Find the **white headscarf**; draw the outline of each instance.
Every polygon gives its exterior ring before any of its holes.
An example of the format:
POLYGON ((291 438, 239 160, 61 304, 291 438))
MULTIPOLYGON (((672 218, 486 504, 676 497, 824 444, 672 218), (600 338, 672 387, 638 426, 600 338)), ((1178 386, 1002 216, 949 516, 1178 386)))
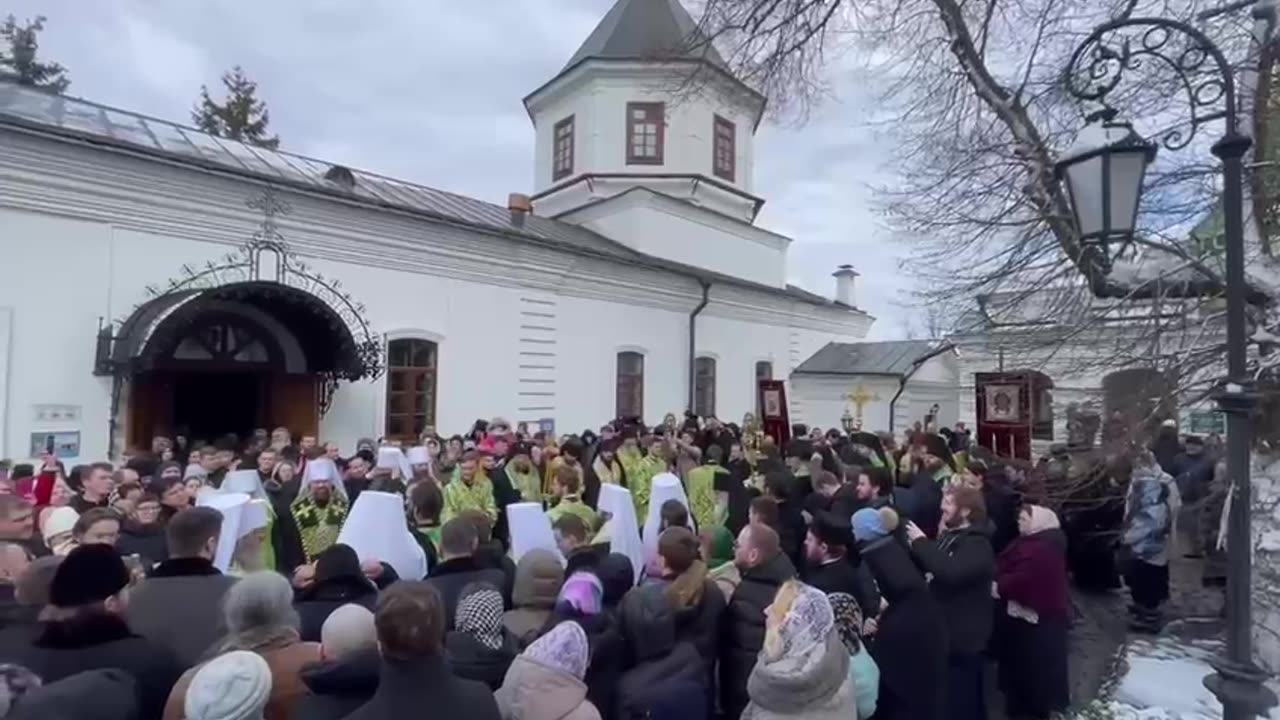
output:
MULTIPOLYGON (((689 511, 689 503, 683 486, 679 478, 671 473, 663 473, 655 476, 652 482, 648 516, 644 528, 643 537, 644 557, 647 564, 657 555, 658 540, 661 530, 661 506, 668 500, 676 499, 689 511)), ((692 513, 688 512, 690 530, 692 530, 692 513)))
POLYGON ((344 503, 349 503, 344 484, 336 466, 331 459, 324 457, 311 460, 307 463, 302 484, 295 503, 306 498, 310 498, 312 494, 312 485, 317 482, 329 482, 333 487, 333 493, 342 499, 344 503))
POLYGON ((367 490, 359 494, 356 502, 351 508, 337 539, 337 544, 346 544, 354 550, 362 561, 374 560, 388 563, 403 580, 420 580, 426 576, 428 568, 425 552, 413 536, 405 519, 403 498, 399 494, 367 490))
POLYGON ((506 509, 511 540, 511 554, 514 561, 518 563, 525 553, 535 549, 544 549, 554 553, 563 566, 565 560, 560 552, 550 523, 540 503, 526 502, 509 504, 506 509))
POLYGON ((393 446, 383 446, 378 449, 376 467, 380 469, 394 469, 399 470, 402 480, 407 483, 413 479, 413 473, 409 462, 400 448, 393 446))
POLYGON ((244 529, 245 511, 251 500, 248 494, 236 492, 221 492, 200 493, 196 503, 198 507, 208 507, 218 510, 222 515, 222 525, 213 561, 213 565, 223 573, 228 573, 237 543, 241 537, 256 528, 244 529))
POLYGON ((641 538, 630 491, 622 486, 607 483, 601 485, 598 505, 599 511, 610 513, 609 528, 610 553, 620 553, 630 558, 635 574, 635 581, 638 582, 644 566, 644 548, 641 538))

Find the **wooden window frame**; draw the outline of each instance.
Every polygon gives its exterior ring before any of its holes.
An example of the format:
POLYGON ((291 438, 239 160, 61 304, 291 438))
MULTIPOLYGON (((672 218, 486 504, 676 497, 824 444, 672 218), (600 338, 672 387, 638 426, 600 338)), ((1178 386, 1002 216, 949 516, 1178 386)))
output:
POLYGON ((575 135, 576 131, 574 114, 556 122, 553 128, 552 159, 552 180, 560 180, 573 174, 575 163, 575 135), (562 166, 560 162, 562 148, 566 149, 567 163, 562 166), (562 131, 566 126, 569 128, 567 138, 562 138, 562 131), (565 140, 564 145, 561 140, 565 140))
POLYGON ((712 150, 712 169, 715 176, 729 182, 736 182, 736 124, 720 115, 713 115, 712 150), (720 161, 723 148, 722 141, 728 144, 726 156, 728 161, 727 168, 722 168, 720 161), (726 138, 721 133, 721 129, 727 129, 728 133, 726 138))
POLYGON ((644 407, 645 356, 642 352, 633 351, 621 351, 616 354, 615 396, 615 417, 619 418, 635 416, 644 417, 644 407), (638 358, 639 364, 639 373, 623 373, 623 366, 624 360, 633 358, 638 358), (634 400, 636 408, 625 408, 624 405, 634 400))
MULTIPOLYGON (((420 414, 425 416, 424 426, 435 426, 438 400, 438 372, 440 344, 434 340, 418 337, 401 337, 389 341, 387 348, 387 371, 384 416, 384 435, 395 440, 418 442, 417 432, 414 428, 414 418, 420 414), (398 343, 423 343, 430 347, 430 365, 392 365, 392 347, 398 343), (406 395, 411 399, 409 412, 395 412, 394 398, 406 395), (412 433, 395 432, 393 419, 406 418, 412 433), (417 412, 419 394, 428 396, 423 413, 417 412), (418 377, 426 378, 423 391, 413 390, 418 377), (408 389, 394 390, 394 378, 404 378, 404 384, 400 387, 408 389)), ((410 345, 409 354, 412 362, 413 346, 410 345)))
POLYGON ((695 359, 694 378, 694 413, 703 418, 716 416, 716 389, 718 370, 718 363, 715 357, 701 356, 695 359), (698 381, 705 376, 703 369, 709 363, 710 369, 710 388, 703 388, 698 381), (708 396, 704 403, 704 393, 708 396))
POLYGON ((625 125, 626 159, 626 165, 663 165, 665 152, 665 102, 627 102, 626 107, 625 125), (656 154, 652 157, 646 155, 642 156, 636 155, 633 151, 637 136, 635 132, 636 125, 641 122, 652 122, 656 114, 656 154), (646 119, 640 121, 633 120, 634 111, 645 111, 646 119))

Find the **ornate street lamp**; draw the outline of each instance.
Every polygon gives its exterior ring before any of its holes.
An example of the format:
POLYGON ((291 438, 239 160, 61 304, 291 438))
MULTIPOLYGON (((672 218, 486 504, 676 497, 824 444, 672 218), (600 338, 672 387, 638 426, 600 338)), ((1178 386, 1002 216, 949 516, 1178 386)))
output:
MULTIPOLYGON (((1247 368, 1246 281, 1244 270, 1243 200, 1243 158, 1252 140, 1240 131, 1234 70, 1220 49, 1199 30, 1185 23, 1159 18, 1134 18, 1103 23, 1075 50, 1065 80, 1069 93, 1082 100, 1102 102, 1128 71, 1150 66, 1171 68, 1187 92, 1191 115, 1189 125, 1163 133, 1161 144, 1169 151, 1186 147, 1201 125, 1222 119, 1226 130, 1211 150, 1222 161, 1227 311, 1227 377, 1216 398, 1227 419, 1227 467, 1232 492, 1228 532, 1227 632, 1225 657, 1214 663, 1215 672, 1204 683, 1223 704, 1225 720, 1243 720, 1266 714, 1277 698, 1262 684, 1267 675, 1252 662, 1250 482, 1250 416, 1257 400, 1247 368), (1185 41, 1185 45, 1171 46, 1173 37, 1185 41)), ((1114 122, 1114 113, 1108 109, 1094 119, 1103 121, 1098 129, 1080 133, 1092 145, 1068 156, 1058 166, 1058 176, 1065 179, 1081 238, 1104 243, 1112 238, 1132 235, 1144 170, 1155 152, 1130 130, 1114 122)), ((1265 29, 1257 40, 1269 41, 1273 8, 1264 2, 1255 11, 1255 20, 1265 29)), ((1233 2, 1223 10, 1237 9, 1252 3, 1233 2)))
POLYGON ((847 406, 841 416, 841 424, 846 433, 851 433, 855 427, 855 419, 847 406))
POLYGON ((1108 244, 1115 241, 1124 244, 1133 237, 1144 176, 1147 168, 1155 158, 1157 147, 1137 134, 1129 123, 1115 122, 1116 111, 1108 108, 1089 116, 1087 125, 1080 133, 1075 144, 1056 164, 1055 174, 1067 189, 1082 244, 1098 248, 1100 259, 1109 264, 1108 244))

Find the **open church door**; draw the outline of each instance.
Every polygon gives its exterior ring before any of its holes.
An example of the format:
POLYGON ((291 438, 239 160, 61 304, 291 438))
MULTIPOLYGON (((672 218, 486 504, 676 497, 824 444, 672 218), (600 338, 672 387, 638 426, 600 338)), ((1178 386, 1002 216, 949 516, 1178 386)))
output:
POLYGON ((289 429, 295 441, 306 435, 317 436, 319 428, 319 375, 276 375, 270 379, 268 416, 272 427, 281 426, 289 429))

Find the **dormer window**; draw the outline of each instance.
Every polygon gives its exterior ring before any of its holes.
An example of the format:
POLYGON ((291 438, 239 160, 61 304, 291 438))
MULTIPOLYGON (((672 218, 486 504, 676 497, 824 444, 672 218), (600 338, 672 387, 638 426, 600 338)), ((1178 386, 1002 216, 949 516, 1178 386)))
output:
POLYGON ((553 133, 553 180, 559 180, 572 174, 574 166, 574 117, 572 115, 554 124, 553 133))
POLYGON ((717 115, 713 117, 713 171, 715 176, 730 182, 735 182, 736 166, 736 127, 734 123, 717 115))
POLYGON ((664 102, 633 102, 627 104, 627 165, 663 165, 665 114, 664 102))

